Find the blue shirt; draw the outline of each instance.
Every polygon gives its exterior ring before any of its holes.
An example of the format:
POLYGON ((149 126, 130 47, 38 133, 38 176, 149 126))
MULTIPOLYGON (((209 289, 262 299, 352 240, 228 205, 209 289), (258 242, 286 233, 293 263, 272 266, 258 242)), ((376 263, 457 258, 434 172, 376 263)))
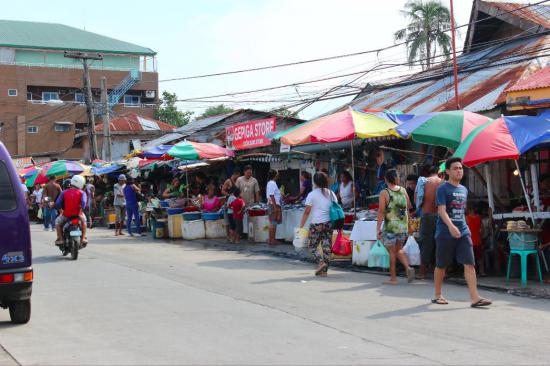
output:
MULTIPOLYGON (((446 181, 437 189, 436 198, 436 204, 438 207, 443 205, 446 207, 446 211, 453 224, 459 229, 462 237, 470 234, 470 231, 467 225, 465 217, 465 212, 468 192, 466 188, 461 185, 455 186, 446 181)), ((447 239, 453 238, 447 226, 439 216, 438 218, 436 228, 436 238, 447 239)))
POLYGON ((416 194, 416 199, 415 204, 417 211, 417 216, 422 216, 422 206, 424 195, 424 190, 427 179, 426 177, 419 177, 416 188, 415 192, 416 194))
POLYGON ((136 192, 134 191, 133 186, 132 184, 126 184, 126 185, 123 190, 124 196, 125 196, 126 206, 129 206, 134 207, 138 205, 136 192))

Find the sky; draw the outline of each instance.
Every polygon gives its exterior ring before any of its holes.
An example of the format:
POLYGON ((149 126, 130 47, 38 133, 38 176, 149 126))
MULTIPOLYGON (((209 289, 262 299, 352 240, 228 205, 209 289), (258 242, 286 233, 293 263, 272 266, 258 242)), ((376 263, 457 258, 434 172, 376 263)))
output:
MULTIPOLYGON (((157 52, 157 69, 160 80, 264 66, 376 49, 394 44, 393 33, 408 23, 400 12, 406 0, 315 0, 227 0, 139 1, 129 2, 96 0, 85 7, 82 2, 60 0, 40 1, 17 1, 3 8, 1 18, 6 19, 61 23, 151 48, 157 52)), ((179 99, 196 98, 276 86, 367 70, 378 62, 404 62, 406 55, 405 47, 397 47, 383 52, 297 66, 220 77, 164 82, 159 83, 160 89, 176 93, 179 99)), ((235 108, 253 108, 267 110, 289 103, 283 102, 310 98, 331 87, 348 83, 354 78, 348 77, 260 93, 216 98, 210 100, 229 100, 225 104, 235 108), (256 102, 272 100, 278 103, 256 102)), ((316 103, 299 113, 301 117, 308 119, 342 105, 348 98, 316 103)), ((411 72, 408 66, 390 71, 372 71, 357 82, 358 86, 411 72)), ((472 0, 454 0, 456 24, 463 24, 469 22, 472 0)), ((196 116, 212 103, 203 102, 179 102, 179 109, 194 111, 196 116)), ((458 35, 457 46, 460 50, 464 42, 466 28, 462 28, 458 35)), ((441 0, 446 6, 450 0, 441 0)))

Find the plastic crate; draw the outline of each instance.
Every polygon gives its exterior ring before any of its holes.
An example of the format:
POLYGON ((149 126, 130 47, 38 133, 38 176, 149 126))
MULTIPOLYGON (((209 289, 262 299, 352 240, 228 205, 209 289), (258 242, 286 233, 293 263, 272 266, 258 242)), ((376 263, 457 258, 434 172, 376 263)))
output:
POLYGON ((510 244, 510 249, 519 250, 531 250, 535 249, 538 242, 538 237, 536 233, 522 232, 510 232, 508 236, 509 246, 510 244))

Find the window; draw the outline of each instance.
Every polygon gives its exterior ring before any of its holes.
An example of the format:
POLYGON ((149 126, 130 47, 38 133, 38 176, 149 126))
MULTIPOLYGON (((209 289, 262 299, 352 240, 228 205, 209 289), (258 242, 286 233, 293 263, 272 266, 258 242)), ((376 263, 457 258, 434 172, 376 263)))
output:
POLYGON ((28 126, 27 129, 27 133, 38 133, 38 127, 36 126, 28 126))
POLYGON ((6 164, 2 161, 0 161, 0 211, 14 211, 17 207, 17 202, 15 193, 13 185, 8 172, 6 164))
POLYGON ((85 98, 84 93, 75 93, 75 102, 80 103, 85 103, 85 98))
POLYGON ((32 101, 32 92, 27 92, 27 100, 32 101))
POLYGON ((71 128, 72 123, 68 122, 64 122, 58 123, 56 122, 54 126, 54 131, 57 132, 68 132, 72 129, 71 128))
POLYGON ((17 89, 8 89, 8 96, 12 97, 16 97, 17 95, 17 89))
POLYGON ((129 106, 139 106, 141 97, 140 96, 130 95, 124 95, 124 105, 129 106))
POLYGON ((42 100, 46 102, 50 100, 59 100, 59 93, 57 92, 42 92, 42 100))

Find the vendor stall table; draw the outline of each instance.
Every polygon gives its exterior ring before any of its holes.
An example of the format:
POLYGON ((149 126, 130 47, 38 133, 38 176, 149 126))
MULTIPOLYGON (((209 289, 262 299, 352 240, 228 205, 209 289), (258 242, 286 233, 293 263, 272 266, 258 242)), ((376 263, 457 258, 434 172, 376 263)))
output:
MULTIPOLYGON (((303 208, 298 208, 296 209, 292 209, 282 210, 282 223, 277 226, 276 235, 276 239, 285 241, 292 242, 294 238, 294 232, 295 228, 299 227, 304 210, 303 208)), ((309 227, 309 218, 305 226, 306 228, 309 227)))

